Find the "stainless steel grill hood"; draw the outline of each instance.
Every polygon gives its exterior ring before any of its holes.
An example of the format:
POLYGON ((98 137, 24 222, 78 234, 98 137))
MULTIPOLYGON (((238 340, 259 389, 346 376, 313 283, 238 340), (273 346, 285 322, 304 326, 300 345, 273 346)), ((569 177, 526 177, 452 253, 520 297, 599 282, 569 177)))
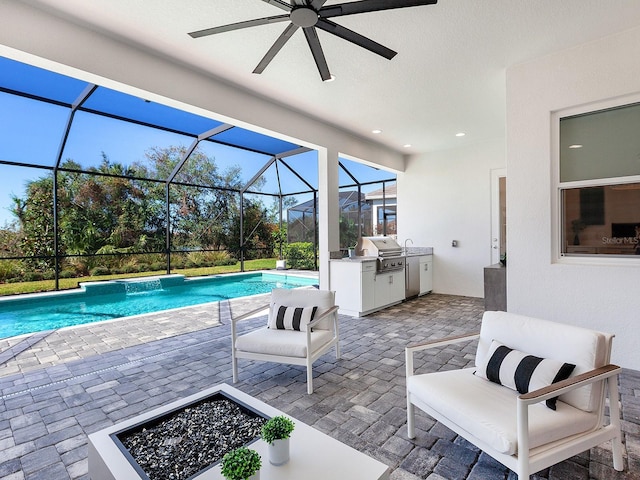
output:
POLYGON ((405 269, 405 259, 402 248, 393 238, 389 237, 378 236, 376 237, 361 237, 358 241, 356 249, 356 254, 364 256, 372 256, 377 258, 377 272, 384 272, 405 269))
POLYGON ((402 256, 402 247, 392 237, 380 236, 371 236, 369 237, 360 237, 356 249, 357 255, 372 256, 382 258, 402 256))

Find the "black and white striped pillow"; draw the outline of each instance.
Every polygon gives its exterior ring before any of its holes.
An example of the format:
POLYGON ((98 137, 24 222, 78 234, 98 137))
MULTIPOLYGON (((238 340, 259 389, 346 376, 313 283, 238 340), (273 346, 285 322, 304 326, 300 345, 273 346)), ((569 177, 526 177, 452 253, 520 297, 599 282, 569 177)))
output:
POLYGON ((318 308, 317 306, 303 307, 299 307, 279 305, 276 304, 272 306, 268 321, 268 328, 273 329, 280 329, 301 331, 305 332, 308 324, 312 321, 318 308))
MULTIPOLYGON (((477 368, 476 375, 498 384, 511 388, 522 394, 545 387, 568 378, 575 369, 575 365, 551 359, 545 359, 515 350, 493 340, 484 362, 477 368)), ((556 411, 556 397, 546 400, 546 406, 556 411)))

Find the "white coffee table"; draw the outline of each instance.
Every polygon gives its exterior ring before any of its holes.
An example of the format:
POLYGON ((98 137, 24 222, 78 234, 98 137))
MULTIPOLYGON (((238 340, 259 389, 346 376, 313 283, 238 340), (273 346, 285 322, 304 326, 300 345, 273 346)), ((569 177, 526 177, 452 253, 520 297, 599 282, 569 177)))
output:
MULTIPOLYGON (((388 480, 390 471, 386 465, 293 418, 296 426, 290 440, 290 460, 286 465, 275 467, 268 462, 267 445, 262 439, 249 445, 262 456, 261 480, 285 480, 289 479, 322 480, 344 479, 357 480, 388 480)), ((211 388, 143 414, 90 435, 88 459, 89 474, 92 480, 134 480, 143 478, 136 470, 113 440, 111 436, 186 405, 200 400, 219 392, 223 392, 270 417, 286 414, 227 384, 221 384, 211 388)), ((220 465, 216 465, 193 478, 199 480, 214 480, 223 479, 220 470, 220 465)))

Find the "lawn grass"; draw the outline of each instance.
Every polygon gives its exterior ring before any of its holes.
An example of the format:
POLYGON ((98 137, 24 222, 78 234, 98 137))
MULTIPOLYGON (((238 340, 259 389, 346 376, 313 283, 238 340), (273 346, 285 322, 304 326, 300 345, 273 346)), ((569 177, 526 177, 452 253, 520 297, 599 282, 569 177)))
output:
MULTIPOLYGON (((166 270, 156 271, 123 274, 119 274, 96 276, 89 276, 77 278, 59 279, 59 285, 60 290, 64 290, 77 288, 80 282, 100 281, 118 279, 162 275, 166 274, 166 270)), ((29 282, 0 284, 0 296, 7 295, 48 291, 53 291, 55 288, 55 280, 44 280, 29 282)), ((173 269, 171 273, 184 275, 188 277, 240 272, 240 262, 235 263, 237 264, 212 267, 173 269)), ((247 260, 244 263, 245 271, 250 271, 274 269, 276 265, 276 258, 271 258, 267 259, 247 260)))

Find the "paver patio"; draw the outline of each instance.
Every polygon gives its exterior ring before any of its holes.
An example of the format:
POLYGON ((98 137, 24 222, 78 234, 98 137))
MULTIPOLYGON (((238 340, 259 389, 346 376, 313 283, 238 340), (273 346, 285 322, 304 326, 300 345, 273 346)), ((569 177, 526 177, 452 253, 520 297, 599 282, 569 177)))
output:
MULTIPOLYGON (((236 316, 265 301, 265 295, 182 310, 64 330, 20 344, 0 344, 0 475, 0 479, 87 479, 87 434, 221 382, 231 383, 229 314, 236 316)), ((329 352, 314 365, 314 394, 306 395, 305 368, 240 360, 240 382, 234 386, 390 466, 393 480, 515 479, 513 474, 443 426, 420 412, 416 440, 407 440, 404 386, 404 347, 409 343, 477 330, 483 310, 483 299, 431 294, 362 318, 340 317, 342 358, 338 360, 329 352)), ((532 477, 542 479, 640 479, 640 372, 625 369, 621 379, 626 472, 613 471, 606 444, 559 464, 532 477)), ((473 361, 475 343, 467 343, 429 352, 417 364, 424 371, 464 367, 473 361)), ((264 322, 264 317, 243 322, 244 328, 264 322)))

